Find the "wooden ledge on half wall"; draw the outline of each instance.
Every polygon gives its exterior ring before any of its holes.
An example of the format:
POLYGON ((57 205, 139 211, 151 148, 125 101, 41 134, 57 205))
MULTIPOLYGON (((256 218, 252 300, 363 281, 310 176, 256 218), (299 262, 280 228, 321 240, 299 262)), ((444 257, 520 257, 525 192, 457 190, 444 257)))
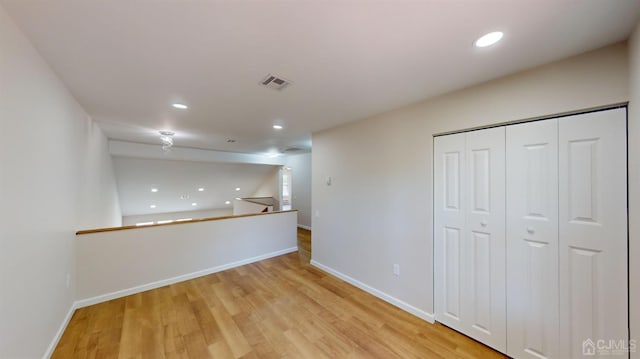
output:
POLYGON ((230 219, 248 217, 257 216, 278 214, 292 212, 298 212, 298 210, 294 209, 292 210, 280 211, 276 211, 260 213, 255 213, 236 215, 216 217, 212 217, 199 219, 193 219, 181 221, 174 221, 169 223, 155 224, 143 225, 141 226, 133 225, 117 227, 100 228, 96 229, 80 230, 76 232, 76 235, 80 235, 103 232, 137 229, 154 227, 176 225, 192 223, 230 219))

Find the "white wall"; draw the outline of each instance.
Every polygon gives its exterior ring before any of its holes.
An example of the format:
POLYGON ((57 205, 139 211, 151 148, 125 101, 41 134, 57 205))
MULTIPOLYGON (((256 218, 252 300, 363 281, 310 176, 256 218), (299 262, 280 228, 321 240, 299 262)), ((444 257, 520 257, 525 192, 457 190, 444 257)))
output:
POLYGON ((248 197, 272 197, 278 200, 279 196, 280 171, 281 167, 277 165, 264 179, 262 183, 254 192, 254 193, 248 197))
POLYGON ((634 258, 630 262, 630 311, 632 339, 635 339, 638 346, 632 355, 633 359, 640 359, 640 241, 640 185, 640 139, 640 22, 629 41, 629 57, 630 61, 629 94, 630 98, 628 120, 628 135, 629 141, 628 145, 629 161, 628 165, 629 173, 629 220, 630 238, 629 249, 634 258))
POLYGON ((228 216, 233 214, 233 208, 221 208, 217 209, 176 212, 142 215, 122 216, 122 222, 123 226, 135 225, 136 223, 153 221, 155 222, 165 220, 172 220, 188 218, 197 219, 228 216))
POLYGON ((312 153, 306 153, 304 154, 287 156, 285 166, 292 168, 292 208, 298 210, 298 224, 307 228, 311 228, 311 169, 312 153))
POLYGON ((313 134, 312 185, 313 211, 319 211, 319 216, 313 216, 312 261, 384 296, 426 318, 430 318, 433 311, 433 256, 432 135, 439 133, 623 102, 628 100, 628 55, 625 43, 605 48, 442 96, 340 127, 313 134), (394 262, 400 264, 401 275, 396 277, 392 271, 394 262), (325 184, 326 175, 333 179, 331 187, 325 184))
POLYGON ((297 250, 296 211, 181 224, 147 227, 79 235, 77 241, 77 264, 78 270, 77 297, 81 306, 103 301, 207 274, 273 256, 297 250))
POLYGON ((265 205, 245 200, 235 200, 233 203, 233 215, 239 215, 255 213, 261 213, 266 207, 268 212, 272 212, 275 208, 271 205, 265 205))
POLYGON ((0 358, 41 358, 49 348, 65 320, 74 299, 75 287, 75 230, 85 226, 120 226, 120 216, 113 176, 111 161, 106 151, 106 139, 17 27, 0 5, 0 132, 3 136, 0 146, 0 358), (70 287, 66 285, 66 276, 70 275, 70 287))
POLYGON ((84 151, 79 155, 80 175, 80 198, 77 209, 79 217, 75 229, 96 228, 111 225, 119 226, 122 222, 122 216, 117 189, 112 158, 108 151, 108 141, 96 123, 88 119, 82 123, 82 134, 78 133, 76 139, 80 141, 79 146, 84 151))

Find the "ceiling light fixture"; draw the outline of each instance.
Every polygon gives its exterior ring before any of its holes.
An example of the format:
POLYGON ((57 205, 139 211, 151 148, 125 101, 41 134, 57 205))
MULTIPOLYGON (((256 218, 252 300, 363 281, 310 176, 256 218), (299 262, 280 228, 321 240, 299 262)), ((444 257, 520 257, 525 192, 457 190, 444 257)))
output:
POLYGON ((163 131, 159 131, 160 135, 160 138, 162 142, 162 148, 165 153, 170 151, 170 149, 173 145, 173 137, 175 134, 175 132, 166 130, 161 130, 163 131))
POLYGON ((240 191, 242 189, 240 187, 236 187, 235 189, 236 191, 240 191))
POLYGON ((195 206, 197 206, 197 204, 198 203, 194 202, 190 205, 195 206))
POLYGON ((199 193, 200 192, 204 191, 204 188, 198 188, 199 193))
POLYGON ((274 126, 273 124, 273 129, 279 130, 283 129, 283 126, 281 125, 275 124, 274 126))
POLYGON ((188 106, 180 103, 175 103, 171 105, 173 106, 172 107, 179 109, 188 109, 188 106))
POLYGON ((474 45, 481 48, 486 47, 493 45, 502 39, 504 35, 503 32, 497 31, 495 32, 491 32, 482 36, 475 41, 474 45))
POLYGON ((232 202, 229 201, 225 201, 225 204, 228 205, 232 202))
POLYGON ((153 205, 148 206, 153 209, 156 208, 156 205, 152 204, 153 205))
POLYGON ((151 192, 155 193, 158 192, 158 189, 156 188, 152 188, 151 191, 151 192))

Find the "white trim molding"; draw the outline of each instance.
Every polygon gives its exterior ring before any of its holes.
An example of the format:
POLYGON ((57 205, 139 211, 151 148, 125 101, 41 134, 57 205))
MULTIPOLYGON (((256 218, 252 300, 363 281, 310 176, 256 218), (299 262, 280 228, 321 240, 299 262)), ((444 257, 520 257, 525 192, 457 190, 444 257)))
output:
POLYGON ((74 313, 77 308, 75 301, 70 307, 68 312, 55 335, 49 346, 43 356, 43 359, 47 359, 51 357, 69 323, 74 313))
POLYGON ((169 285, 218 272, 278 256, 294 252, 298 250, 297 246, 237 261, 214 267, 198 271, 161 280, 118 291, 113 292, 89 298, 79 300, 75 302, 75 308, 80 308, 122 297, 169 285))
POLYGON ((351 277, 311 259, 311 265, 312 265, 330 274, 343 280, 348 283, 365 291, 399 308, 407 312, 432 324, 435 323, 435 314, 426 312, 388 294, 359 281, 351 277))

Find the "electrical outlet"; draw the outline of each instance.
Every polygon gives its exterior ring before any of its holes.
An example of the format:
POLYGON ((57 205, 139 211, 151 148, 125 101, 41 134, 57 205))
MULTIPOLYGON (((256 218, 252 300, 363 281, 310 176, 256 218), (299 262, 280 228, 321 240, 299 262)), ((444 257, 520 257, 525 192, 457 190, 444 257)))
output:
POLYGON ((400 265, 398 264, 394 264, 393 267, 393 273, 395 276, 399 276, 400 274, 400 265))
POLYGON ((66 276, 66 287, 67 289, 70 288, 70 284, 71 278, 69 273, 67 273, 66 276))

